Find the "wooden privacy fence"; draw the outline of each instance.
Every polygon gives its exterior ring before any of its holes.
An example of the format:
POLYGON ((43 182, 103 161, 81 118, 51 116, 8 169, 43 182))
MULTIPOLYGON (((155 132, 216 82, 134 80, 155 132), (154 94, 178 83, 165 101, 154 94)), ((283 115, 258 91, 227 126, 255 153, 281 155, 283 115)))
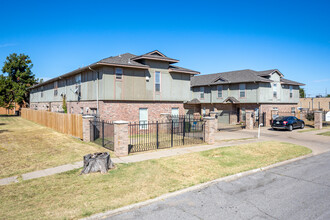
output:
POLYGON ((40 110, 35 110, 26 108, 22 108, 21 111, 21 117, 23 118, 37 123, 53 129, 57 131, 62 133, 71 135, 78 138, 83 139, 83 124, 82 115, 78 114, 68 114, 51 112, 40 110))

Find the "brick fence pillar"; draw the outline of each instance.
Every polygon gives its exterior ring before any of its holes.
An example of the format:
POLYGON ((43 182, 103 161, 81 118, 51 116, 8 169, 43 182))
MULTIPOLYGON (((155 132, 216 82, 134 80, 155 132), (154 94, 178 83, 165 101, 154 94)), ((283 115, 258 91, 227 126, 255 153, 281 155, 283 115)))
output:
POLYGON ((83 118, 83 141, 88 142, 93 141, 93 137, 91 136, 92 130, 91 132, 92 127, 91 126, 90 121, 94 119, 94 116, 85 116, 81 117, 83 118))
POLYGON ((250 130, 253 129, 253 120, 252 113, 253 115, 253 110, 246 110, 246 129, 250 130))
POLYGON ((216 116, 217 114, 217 112, 213 111, 210 112, 210 117, 216 118, 215 119, 216 123, 215 124, 215 128, 216 130, 215 131, 219 130, 218 129, 218 125, 216 116))
POLYGON ((128 155, 129 133, 128 126, 128 122, 126 121, 114 121, 114 152, 116 156, 126 156, 128 155))
POLYGON ((318 129, 322 129, 322 111, 314 111, 314 128, 318 129))
POLYGON ((205 131, 205 142, 209 144, 213 144, 215 143, 215 139, 216 125, 217 124, 215 118, 213 117, 204 117, 205 125, 204 127, 205 131))

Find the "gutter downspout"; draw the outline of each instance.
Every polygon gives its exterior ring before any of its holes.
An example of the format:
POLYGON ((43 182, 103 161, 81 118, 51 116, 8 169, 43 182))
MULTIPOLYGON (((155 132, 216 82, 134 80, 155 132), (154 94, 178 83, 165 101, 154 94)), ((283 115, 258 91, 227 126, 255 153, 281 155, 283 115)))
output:
POLYGON ((89 69, 97 74, 97 89, 96 93, 97 107, 97 115, 99 115, 99 72, 94 70, 90 67, 89 68, 89 69))

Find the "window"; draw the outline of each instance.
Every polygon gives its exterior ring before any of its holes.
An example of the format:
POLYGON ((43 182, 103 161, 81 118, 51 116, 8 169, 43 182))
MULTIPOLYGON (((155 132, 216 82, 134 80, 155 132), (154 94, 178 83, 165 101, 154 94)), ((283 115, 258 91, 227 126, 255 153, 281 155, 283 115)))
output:
POLYGON ((218 98, 222 98, 222 94, 223 96, 222 92, 223 88, 222 86, 218 86, 217 88, 218 92, 218 98))
POLYGON ((179 114, 179 108, 172 108, 171 113, 172 116, 177 116, 178 118, 179 114))
POLYGON ((291 113, 295 113, 295 107, 292 107, 291 109, 291 113))
POLYGON ((123 69, 121 68, 116 68, 115 71, 116 79, 120 79, 118 80, 122 79, 123 71, 123 69))
POLYGON ((293 86, 290 85, 289 89, 290 87, 290 98, 294 97, 293 96, 293 86))
POLYGON ((278 107, 273 107, 273 110, 278 110, 278 107))
POLYGON ((160 88, 161 90, 160 85, 160 72, 159 71, 155 71, 155 90, 156 92, 160 92, 160 88))
POLYGON ((200 98, 203 99, 204 99, 204 87, 200 87, 200 98))
POLYGON ((242 98, 246 96, 245 89, 246 91, 246 85, 244 84, 239 84, 240 96, 240 98, 242 98))
POLYGON ((275 82, 273 85, 273 97, 276 98, 277 98, 277 85, 275 82))
POLYGON ((79 96, 80 96, 81 92, 81 74, 79 74, 75 76, 75 78, 76 88, 74 92, 79 96))
POLYGON ((41 93, 40 91, 41 97, 42 99, 43 96, 43 91, 44 89, 42 85, 41 89, 41 93))
POLYGON ((318 102, 318 109, 320 110, 321 109, 320 106, 320 102, 318 102))
POLYGON ((84 114, 84 110, 82 106, 80 109, 80 113, 83 114, 84 114))
POLYGON ((58 83, 56 80, 54 83, 54 96, 57 96, 58 94, 58 83))
POLYGON ((139 111, 139 119, 140 129, 147 129, 148 127, 148 109, 146 108, 140 108, 139 111))

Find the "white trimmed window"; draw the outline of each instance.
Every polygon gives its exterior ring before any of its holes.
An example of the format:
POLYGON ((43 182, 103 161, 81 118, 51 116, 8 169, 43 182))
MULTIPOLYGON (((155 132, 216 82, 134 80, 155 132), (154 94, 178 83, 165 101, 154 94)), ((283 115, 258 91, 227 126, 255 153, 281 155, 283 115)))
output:
POLYGON ((203 99, 204 99, 204 94, 205 90, 204 87, 200 87, 200 98, 203 99))
POLYGON ((291 85, 289 86, 290 92, 290 98, 294 97, 293 96, 293 86, 291 85))
POLYGON ((220 85, 218 87, 217 85, 218 98, 222 98, 223 95, 222 90, 223 92, 223 87, 224 86, 220 85))
POLYGON ((245 92, 246 88, 246 85, 244 84, 239 84, 239 86, 240 98, 242 98, 246 97, 246 90, 245 92))
POLYGON ((139 111, 139 119, 140 129, 147 129, 148 127, 148 109, 146 108, 140 108, 139 111))
POLYGON ((295 107, 291 107, 291 113, 295 113, 295 107))
POLYGON ((123 69, 121 68, 115 68, 115 71, 116 79, 122 79, 123 71, 123 69))
POLYGON ((156 92, 160 92, 161 90, 161 85, 160 87, 161 83, 161 79, 159 78, 161 78, 160 74, 162 74, 158 71, 155 71, 155 90, 156 92))
POLYGON ((40 95, 41 93, 41 99, 43 97, 43 93, 44 87, 42 85, 41 90, 40 95))

